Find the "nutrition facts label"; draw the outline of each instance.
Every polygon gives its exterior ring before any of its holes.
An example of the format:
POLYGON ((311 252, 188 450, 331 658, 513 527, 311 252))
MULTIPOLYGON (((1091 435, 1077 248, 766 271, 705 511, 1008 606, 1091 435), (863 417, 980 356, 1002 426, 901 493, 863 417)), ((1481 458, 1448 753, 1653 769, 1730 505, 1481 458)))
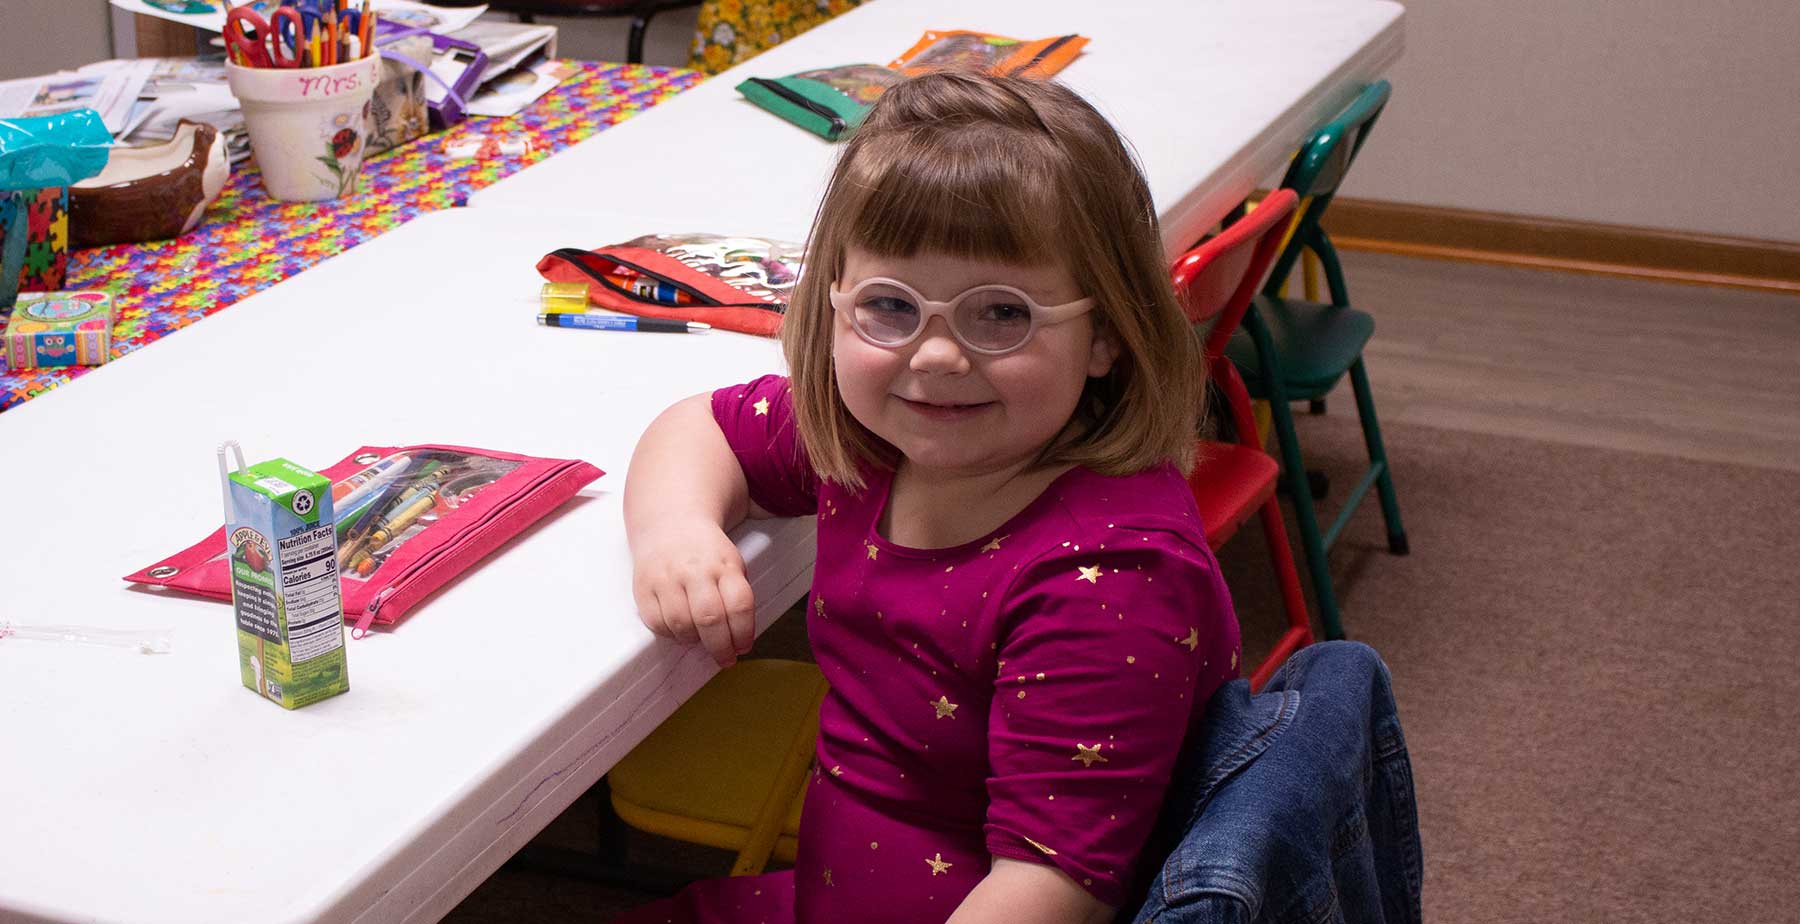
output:
POLYGON ((291 660, 297 664, 338 649, 343 645, 341 596, 335 552, 334 529, 328 524, 279 541, 280 573, 288 627, 288 642, 291 660))

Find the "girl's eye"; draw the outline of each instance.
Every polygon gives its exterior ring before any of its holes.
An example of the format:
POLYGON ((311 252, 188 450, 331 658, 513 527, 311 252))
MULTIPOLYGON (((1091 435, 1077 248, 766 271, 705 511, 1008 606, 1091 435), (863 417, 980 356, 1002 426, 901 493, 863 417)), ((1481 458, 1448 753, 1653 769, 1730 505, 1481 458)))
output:
POLYGON ((1021 323, 1028 322, 1030 318, 1030 311, 1028 306, 1022 304, 1001 302, 983 305, 977 315, 977 320, 989 323, 1021 323))
POLYGON ((857 306, 859 311, 892 316, 906 315, 916 313, 916 307, 908 301, 902 298, 889 296, 868 296, 860 300, 857 306))

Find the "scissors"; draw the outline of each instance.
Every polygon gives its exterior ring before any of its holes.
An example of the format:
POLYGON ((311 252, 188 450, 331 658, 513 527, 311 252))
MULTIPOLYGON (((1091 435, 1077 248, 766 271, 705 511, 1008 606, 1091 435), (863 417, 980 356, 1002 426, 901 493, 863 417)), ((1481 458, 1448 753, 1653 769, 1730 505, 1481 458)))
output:
POLYGON ((273 68, 294 68, 300 65, 300 47, 306 33, 300 12, 292 7, 278 7, 267 19, 246 4, 231 9, 227 17, 225 32, 227 45, 252 67, 273 68))

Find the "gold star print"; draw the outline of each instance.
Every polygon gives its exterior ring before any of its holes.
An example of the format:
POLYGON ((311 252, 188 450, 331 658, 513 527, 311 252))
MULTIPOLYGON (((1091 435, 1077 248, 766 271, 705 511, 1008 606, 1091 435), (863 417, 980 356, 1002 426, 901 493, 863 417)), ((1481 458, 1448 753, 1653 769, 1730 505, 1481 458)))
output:
POLYGON ((832 872, 830 868, 823 868, 823 881, 826 886, 835 887, 835 883, 833 880, 832 872))
POLYGON ((979 550, 983 552, 996 551, 1000 550, 1003 539, 1011 537, 1009 536, 997 537, 992 539, 979 550))
POLYGON ((930 703, 936 711, 936 718, 940 719, 947 716, 954 718, 954 712, 958 708, 958 704, 951 703, 947 700, 947 696, 940 696, 940 700, 930 703))
POLYGON ((1102 745, 1098 743, 1092 746, 1083 745, 1079 741, 1076 745, 1077 753, 1071 760, 1080 760, 1087 767, 1091 767, 1094 762, 1107 763, 1107 759, 1098 752, 1102 745))
POLYGON ((933 876, 945 873, 954 864, 947 861, 942 861, 941 856, 941 852, 938 852, 934 858, 929 858, 924 861, 931 867, 933 876))
POLYGON ((767 416, 769 409, 769 402, 766 396, 754 404, 755 414, 759 416, 767 416))
POLYGON ((1024 840, 1039 851, 1047 855, 1053 856, 1057 855, 1057 851, 1045 845, 1026 837, 1024 840))
POLYGON ((866 543, 867 558, 871 560, 877 559, 879 549, 871 543, 866 543))
POLYGON ((1101 568, 1097 566, 1089 567, 1078 567, 1079 574, 1076 580, 1086 580, 1092 584, 1097 584, 1098 579, 1101 575, 1101 568))
POLYGON ((1198 639, 1197 628, 1191 626, 1188 636, 1184 639, 1176 639, 1178 644, 1186 645, 1192 653, 1197 649, 1198 639))
POLYGON ((829 772, 835 777, 841 777, 843 772, 841 769, 841 765, 834 765, 829 772))

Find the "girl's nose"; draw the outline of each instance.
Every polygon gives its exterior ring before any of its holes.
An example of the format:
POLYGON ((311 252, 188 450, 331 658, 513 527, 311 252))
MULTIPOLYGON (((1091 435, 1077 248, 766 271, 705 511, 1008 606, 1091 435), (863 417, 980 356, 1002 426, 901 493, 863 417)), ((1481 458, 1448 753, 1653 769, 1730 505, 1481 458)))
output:
POLYGON ((913 347, 913 352, 909 365, 912 371, 927 374, 964 374, 970 370, 969 358, 952 334, 946 321, 942 316, 931 318, 913 347))

